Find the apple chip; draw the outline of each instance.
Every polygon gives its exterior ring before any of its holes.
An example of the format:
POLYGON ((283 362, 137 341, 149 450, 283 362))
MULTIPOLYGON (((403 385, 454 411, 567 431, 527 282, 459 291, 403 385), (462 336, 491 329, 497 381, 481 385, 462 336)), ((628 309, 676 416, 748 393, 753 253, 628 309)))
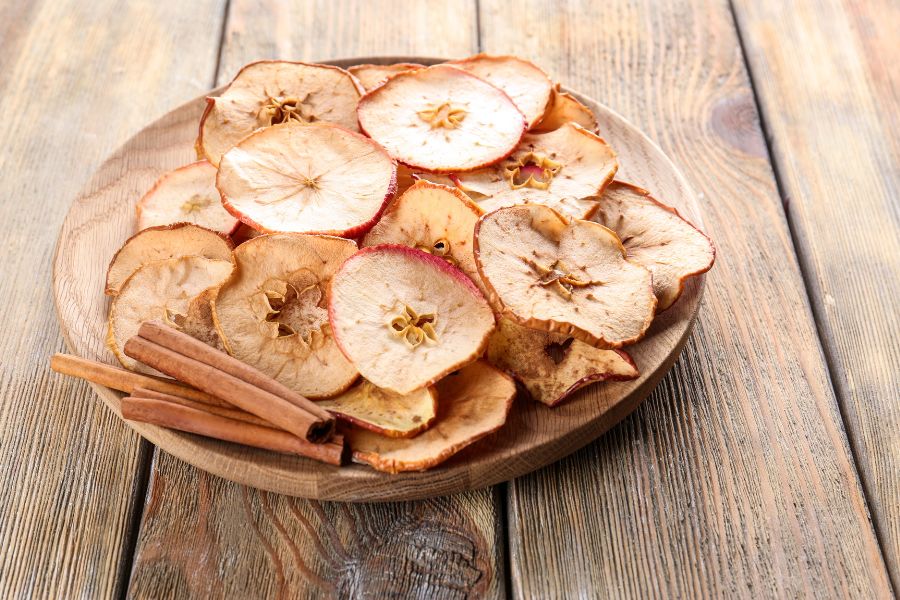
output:
POLYGON ((545 113, 551 98, 553 84, 544 71, 532 63, 514 56, 495 56, 482 53, 468 58, 447 63, 470 73, 488 82, 504 91, 525 116, 528 128, 534 126, 545 113))
POLYGON ((480 209, 459 190, 424 181, 418 181, 402 195, 390 203, 379 221, 366 235, 361 242, 362 247, 384 244, 399 244, 413 247, 442 258, 465 273, 480 287, 481 283, 474 260, 473 249, 473 238, 475 225, 481 213, 480 209))
POLYGON ((549 105, 546 112, 541 120, 531 131, 536 132, 548 132, 561 128, 565 123, 573 122, 595 133, 598 129, 598 123, 595 116, 591 110, 568 93, 560 91, 559 85, 556 85, 549 105))
POLYGON ((195 224, 228 235, 234 232, 239 221, 225 210, 221 203, 220 195, 215 186, 217 169, 205 160, 182 167, 163 175, 138 203, 136 208, 138 229, 143 230, 152 227, 184 222, 195 224))
POLYGON ((113 257, 108 268, 105 293, 109 295, 116 295, 127 278, 142 266, 154 261, 193 255, 220 260, 230 261, 232 245, 227 237, 203 227, 187 223, 178 223, 173 225, 152 227, 139 232, 126 241, 113 257))
POLYGON ((360 235, 372 226, 396 191, 396 164, 381 147, 370 139, 332 124, 320 123, 307 125, 293 122, 263 129, 245 138, 222 157, 217 183, 225 208, 254 229, 269 232, 319 233, 349 237, 360 235))
POLYGON ((184 317, 193 298, 210 288, 218 285, 230 275, 234 267, 230 260, 220 260, 199 256, 185 256, 150 262, 140 267, 125 280, 111 304, 108 319, 107 345, 124 367, 132 370, 156 374, 154 370, 125 355, 123 349, 126 341, 137 334, 141 324, 146 321, 159 320, 178 328, 177 320, 184 317))
POLYGON ((661 203, 650 195, 647 191, 633 185, 617 181, 612 183, 599 199, 599 209, 592 219, 611 229, 619 236, 630 260, 647 268, 653 274, 653 288, 658 300, 658 310, 664 310, 670 307, 682 293, 685 279, 706 272, 712 267, 715 257, 715 249, 710 239, 682 217, 675 209, 661 203))
POLYGON ((504 318, 499 320, 497 328, 490 340, 486 356, 492 364, 509 372, 519 379, 534 399, 548 406, 555 406, 577 390, 593 382, 630 380, 638 377, 639 373, 631 357, 622 350, 599 349, 567 336, 524 327, 504 318))
POLYGON ((485 216, 479 221, 475 235, 475 254, 477 266, 495 311, 523 325, 573 337, 600 348, 616 348, 639 340, 650 326, 656 304, 650 271, 626 258, 625 249, 612 231, 594 222, 568 219, 550 208, 539 204, 529 204, 502 208, 485 216))
POLYGON ((420 171, 412 172, 412 177, 416 180, 422 180, 452 188, 457 188, 455 178, 451 175, 439 173, 433 173, 420 171))
POLYGON ((467 446, 496 431, 504 425, 516 392, 515 384, 509 376, 483 361, 477 361, 441 380, 437 385, 439 399, 438 416, 431 428, 411 439, 390 438, 373 432, 354 428, 347 430, 346 435, 355 460, 368 464, 377 470, 390 473, 426 470, 443 462, 467 446))
POLYGON ((217 167, 223 154, 249 134, 260 128, 287 122, 311 123, 322 121, 334 123, 357 132, 356 106, 362 92, 355 79, 346 71, 334 66, 270 60, 251 63, 242 68, 235 78, 220 96, 207 99, 207 107, 201 119, 197 144, 197 153, 217 167))
POLYGON ((525 131, 524 117, 507 95, 492 85, 460 69, 445 65, 436 65, 428 68, 399 73, 380 86, 369 92, 359 101, 358 114, 361 130, 384 146, 393 157, 413 168, 440 173, 473 170, 492 164, 502 159, 515 149, 525 131))
POLYGON ((438 395, 434 387, 421 388, 405 395, 395 394, 379 388, 367 381, 364 381, 330 400, 319 401, 319 405, 340 418, 359 427, 373 431, 389 437, 404 438, 413 437, 430 426, 436 416, 438 395))
POLYGON ((292 234, 274 234, 256 237, 237 247, 234 252, 236 267, 234 274, 221 287, 212 304, 215 324, 228 352, 233 356, 255 367, 299 393, 310 398, 323 398, 333 396, 347 389, 357 379, 357 372, 339 350, 328 322, 327 308, 330 281, 340 264, 357 250, 354 241, 333 237, 292 234))
POLYGON ((332 280, 329 314, 334 335, 343 352, 365 378, 377 386, 399 394, 406 394, 435 382, 448 373, 479 358, 494 327, 494 316, 485 299, 471 280, 441 258, 406 246, 382 245, 363 249, 346 261, 332 280))
POLYGON ((211 303, 219 290, 215 287, 211 287, 189 301, 185 314, 172 314, 170 323, 183 332, 221 351, 226 351, 225 347, 215 328, 211 303))
POLYGON ((618 167, 616 154, 603 139, 578 125, 567 123, 555 131, 537 134, 529 132, 511 155, 495 166, 469 173, 456 174, 457 185, 473 198, 485 211, 516 204, 535 203, 544 204, 575 218, 588 218, 596 208, 595 196, 601 193, 613 178, 618 167))
POLYGON ((365 91, 369 91, 381 85, 391 77, 399 73, 420 68, 424 68, 423 65, 412 63, 397 63, 388 65, 363 64, 350 67, 347 70, 358 79, 365 91))

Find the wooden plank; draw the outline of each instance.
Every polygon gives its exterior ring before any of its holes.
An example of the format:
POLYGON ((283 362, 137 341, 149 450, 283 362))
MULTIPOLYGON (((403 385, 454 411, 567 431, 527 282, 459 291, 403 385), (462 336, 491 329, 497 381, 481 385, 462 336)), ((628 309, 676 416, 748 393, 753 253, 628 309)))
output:
POLYGON ((63 350, 50 293, 50 265, 58 229, 72 199, 95 168, 126 137, 169 108, 197 94, 210 83, 223 5, 218 1, 126 4, 103 0, 89 3, 64 1, 4 2, 0 8, 0 115, 0 211, 5 253, 0 269, 4 297, 0 309, 0 455, 0 594, 4 597, 109 597, 118 593, 119 567, 127 550, 127 535, 132 516, 132 498, 140 461, 139 438, 106 409, 85 384, 51 374, 47 363, 52 352, 63 350))
POLYGON ((581 595, 628 597, 890 597, 888 578, 841 422, 767 154, 730 9, 726 2, 577 1, 550 3, 526 0, 511 11, 505 2, 481 0, 482 45, 486 51, 522 53, 545 65, 556 77, 617 109, 647 132, 681 166, 700 196, 706 217, 705 228, 718 245, 718 262, 707 280, 706 297, 693 338, 675 369, 635 415, 591 447, 556 465, 512 484, 509 498, 511 579, 517 597, 571 597, 581 595))
POLYGON ((900 348, 900 138, 900 45, 900 4, 884 0, 863 3, 840 0, 808 0, 792 3, 788 11, 781 3, 737 1, 735 10, 767 131, 788 214, 834 383, 895 587, 900 587, 900 406, 897 401, 900 348))
MULTIPOLYGON (((160 452, 153 467, 129 593, 136 598, 223 595, 227 596, 308 597, 332 594, 342 597, 498 597, 504 595, 504 544, 498 490, 483 490, 424 502, 348 505, 301 500, 258 491, 209 476, 160 452)), ((477 50, 474 3, 328 2, 248 2, 232 0, 218 81, 226 84, 243 63, 262 58, 320 59, 392 53, 464 55, 477 50), (436 37, 428 24, 434 22, 459 24, 436 37)))

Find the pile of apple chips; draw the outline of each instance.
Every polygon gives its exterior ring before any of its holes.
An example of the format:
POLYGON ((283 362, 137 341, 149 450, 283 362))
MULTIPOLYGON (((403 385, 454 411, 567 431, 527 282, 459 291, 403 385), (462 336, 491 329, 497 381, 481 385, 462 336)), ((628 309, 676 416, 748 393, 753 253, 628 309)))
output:
POLYGON ((553 83, 541 69, 518 57, 481 55, 428 67, 414 64, 360 65, 349 69, 287 61, 264 61, 245 66, 220 96, 208 99, 195 148, 203 160, 164 175, 137 205, 137 233, 118 251, 110 266, 106 292, 112 296, 108 344, 126 368, 147 369, 121 352, 124 344, 145 320, 159 319, 231 354, 324 406, 342 421, 355 459, 387 472, 428 469, 505 424, 519 380, 533 400, 552 407, 591 381, 636 379, 639 368, 623 348, 643 338, 654 317, 677 301, 686 278, 708 271, 715 257, 712 242, 671 208, 638 187, 614 179, 618 165, 615 151, 597 133, 597 121, 589 109, 553 83))

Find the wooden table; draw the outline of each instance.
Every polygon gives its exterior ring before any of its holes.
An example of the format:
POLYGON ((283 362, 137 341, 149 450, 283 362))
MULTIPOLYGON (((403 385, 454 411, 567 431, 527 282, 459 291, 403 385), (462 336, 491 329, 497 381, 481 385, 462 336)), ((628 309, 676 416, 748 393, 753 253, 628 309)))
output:
POLYGON ((7 0, 0 4, 0 216, 6 253, 0 265, 0 594, 4 597, 390 597, 831 597, 886 598, 900 588, 900 316, 900 69, 900 7, 890 0, 710 1, 344 1, 234 0, 151 1, 7 0), (63 348, 52 305, 49 270, 56 234, 73 196, 103 159, 136 130, 177 105, 229 79, 244 62, 271 56, 311 60, 374 54, 465 56, 478 51, 518 53, 541 64, 556 78, 618 110, 660 144, 701 194, 707 229, 720 249, 693 337, 673 371, 637 412, 596 443, 557 464, 503 486, 424 502, 364 505, 310 502, 254 491, 199 472, 144 443, 96 399, 86 385, 48 372, 47 357, 63 348))

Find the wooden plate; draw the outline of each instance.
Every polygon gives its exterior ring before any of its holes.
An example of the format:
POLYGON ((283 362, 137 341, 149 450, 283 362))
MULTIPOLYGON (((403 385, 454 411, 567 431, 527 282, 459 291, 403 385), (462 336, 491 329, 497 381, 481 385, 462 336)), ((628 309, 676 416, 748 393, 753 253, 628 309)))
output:
MULTIPOLYGON (((628 348, 643 375, 633 382, 593 384, 554 410, 521 397, 516 400, 508 424, 498 433, 474 445, 442 465, 427 472, 387 475, 359 465, 336 468, 298 457, 283 455, 128 421, 128 425, 162 449, 191 464, 222 477, 258 488, 301 497, 348 501, 390 501, 431 497, 490 485, 520 476, 557 460, 591 442, 635 409, 657 384, 677 358, 689 334, 700 301, 703 279, 690 280, 680 301, 657 318, 645 340, 628 348)), ((102 165, 70 210, 61 230, 54 262, 54 291, 60 327, 72 353, 116 365, 114 357, 104 346, 108 300, 103 293, 106 269, 111 256, 135 230, 135 203, 162 173, 195 160, 193 145, 205 99, 198 98, 175 109, 138 133, 102 165)), ((593 100, 574 92, 598 117, 601 133, 619 154, 619 178, 647 188, 665 202, 673 205, 697 225, 702 225, 696 201, 683 176, 654 143, 616 113, 593 100)), ((411 57, 368 57, 329 62, 342 67, 363 63, 414 62, 432 64, 440 60, 411 57)), ((102 399, 119 417, 121 393, 99 386, 93 386, 102 399)))

